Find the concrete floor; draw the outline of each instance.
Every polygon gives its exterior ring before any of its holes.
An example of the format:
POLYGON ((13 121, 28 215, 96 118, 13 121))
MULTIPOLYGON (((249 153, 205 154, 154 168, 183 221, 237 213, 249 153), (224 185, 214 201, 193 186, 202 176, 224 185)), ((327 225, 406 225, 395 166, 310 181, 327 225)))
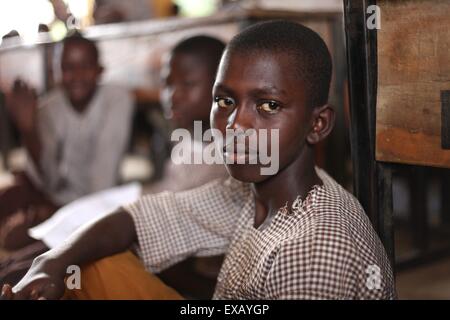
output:
POLYGON ((398 297, 400 299, 427 299, 425 300, 433 299, 446 300, 450 299, 450 257, 421 267, 414 268, 410 270, 399 272, 396 277, 396 281, 398 297))

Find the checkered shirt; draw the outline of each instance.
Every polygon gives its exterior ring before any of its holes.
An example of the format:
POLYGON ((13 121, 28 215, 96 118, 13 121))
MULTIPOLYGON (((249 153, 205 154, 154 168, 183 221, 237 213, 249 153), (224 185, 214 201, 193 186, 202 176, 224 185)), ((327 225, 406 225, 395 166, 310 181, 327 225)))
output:
POLYGON ((217 180, 195 189, 177 193, 166 192, 155 195, 147 195, 125 208, 132 216, 136 227, 139 245, 139 253, 148 270, 152 272, 158 272, 190 256, 208 256, 226 253, 226 257, 221 269, 214 295, 216 299, 395 299, 395 289, 392 270, 383 246, 358 201, 323 171, 317 168, 317 172, 323 184, 312 189, 301 205, 287 212, 279 211, 268 224, 264 223, 258 230, 254 226, 254 199, 249 185, 232 179, 217 180))

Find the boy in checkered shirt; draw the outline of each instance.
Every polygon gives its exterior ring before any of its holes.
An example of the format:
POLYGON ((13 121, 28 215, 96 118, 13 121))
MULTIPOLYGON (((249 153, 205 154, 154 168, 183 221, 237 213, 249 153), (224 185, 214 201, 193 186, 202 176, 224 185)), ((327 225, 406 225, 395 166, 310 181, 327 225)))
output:
POLYGON ((5 287, 4 298, 60 298, 64 292, 64 272, 69 264, 87 264, 83 271, 82 290, 70 294, 79 298, 125 298, 134 299, 157 298, 181 298, 178 294, 159 281, 152 273, 158 272, 189 256, 204 256, 227 253, 219 275, 214 298, 221 299, 394 299, 395 293, 392 270, 382 244, 357 200, 322 170, 314 166, 314 146, 328 136, 334 125, 334 109, 327 103, 331 76, 331 57, 323 40, 312 30, 293 22, 275 21, 252 26, 233 38, 224 52, 213 90, 214 104, 211 113, 211 127, 224 134, 227 129, 242 130, 279 129, 279 139, 276 146, 270 142, 267 147, 272 151, 279 147, 279 169, 274 175, 263 175, 261 162, 238 164, 236 160, 248 160, 254 153, 246 146, 243 151, 223 148, 223 156, 228 160, 226 166, 231 178, 216 180, 199 188, 179 193, 168 192, 145 197, 78 232, 64 246, 54 249, 38 258, 22 281, 14 288, 5 287), (129 253, 120 253, 136 242, 141 263, 129 253), (117 281, 117 267, 126 274, 122 281, 117 281))

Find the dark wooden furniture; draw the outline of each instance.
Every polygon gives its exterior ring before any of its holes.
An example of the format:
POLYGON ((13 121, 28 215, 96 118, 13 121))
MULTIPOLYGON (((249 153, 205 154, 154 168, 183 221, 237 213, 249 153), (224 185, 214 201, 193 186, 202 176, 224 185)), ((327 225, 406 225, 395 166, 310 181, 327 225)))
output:
MULTIPOLYGON (((392 184, 393 175, 401 175, 408 180, 409 187, 413 240, 416 250, 413 255, 405 260, 398 259, 396 267, 403 268, 442 254, 430 251, 430 234, 427 211, 427 181, 438 172, 442 181, 442 221, 448 221, 448 203, 444 200, 448 195, 448 170, 437 171, 428 167, 450 168, 450 151, 448 147, 449 112, 450 66, 450 19, 448 15, 450 5, 449 1, 430 1, 344 0, 345 25, 349 74, 351 122, 351 141, 355 192, 379 233, 391 259, 395 261, 392 184), (378 5, 381 12, 381 29, 368 30, 366 22, 369 16, 367 8, 372 5, 378 5)), ((440 251, 450 254, 450 246, 440 251)))

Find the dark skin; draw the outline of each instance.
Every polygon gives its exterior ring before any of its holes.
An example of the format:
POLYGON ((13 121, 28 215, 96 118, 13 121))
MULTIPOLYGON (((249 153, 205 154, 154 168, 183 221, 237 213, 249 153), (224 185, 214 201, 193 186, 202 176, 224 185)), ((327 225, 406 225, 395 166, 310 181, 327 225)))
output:
MULTIPOLYGON (((91 46, 83 42, 77 41, 70 41, 65 44, 61 60, 62 80, 62 86, 74 110, 80 113, 84 112, 95 93, 97 88, 97 84, 103 70, 98 61, 91 46)), ((16 80, 11 91, 7 96, 7 103, 8 109, 15 123, 18 128, 24 143, 39 171, 40 169, 40 156, 41 144, 37 124, 37 108, 38 104, 36 91, 20 80, 16 80)))
POLYGON ((8 93, 6 97, 6 104, 9 113, 20 133, 22 140, 38 169, 40 168, 40 154, 41 146, 37 123, 37 95, 36 91, 28 86, 27 84, 20 80, 16 80, 13 85, 12 91, 8 93))
MULTIPOLYGON (((87 43, 77 40, 69 40, 65 44, 61 59, 62 81, 62 87, 71 105, 77 112, 82 113, 86 110, 95 93, 97 88, 97 84, 103 70, 98 61, 93 46, 87 43)), ((6 104, 9 112, 20 133, 22 141, 33 161, 37 170, 42 171, 40 162, 42 146, 41 144, 37 118, 38 98, 36 92, 24 82, 20 80, 16 80, 11 91, 6 97, 6 104)), ((16 183, 14 190, 7 190, 10 195, 12 191, 13 198, 4 192, 1 199, 8 202, 8 208, 0 208, 0 217, 9 215, 16 211, 13 209, 22 207, 27 189, 23 188, 20 183, 16 183)))
POLYGON ((92 47, 88 44, 84 42, 74 40, 66 43, 63 52, 61 61, 62 79, 62 86, 71 104, 76 111, 80 113, 84 112, 92 99, 97 89, 98 82, 103 71, 103 67, 100 65, 92 47))
MULTIPOLYGON (((334 112, 331 106, 327 105, 310 108, 306 104, 304 84, 292 74, 292 64, 288 55, 269 52, 265 54, 253 54, 227 53, 221 64, 212 95, 217 99, 211 113, 212 127, 223 131, 227 128, 280 128, 280 171, 274 176, 260 176, 258 165, 231 165, 227 167, 231 175, 238 179, 250 182, 255 198, 255 227, 259 226, 269 214, 273 214, 288 201, 290 205, 297 195, 304 197, 313 186, 322 183, 314 171, 313 146, 325 138, 332 129, 334 121, 334 112), (267 101, 278 102, 279 106, 261 105, 267 101), (234 100, 232 104, 224 103, 222 99, 234 100), (261 88, 272 88, 270 93, 261 88)), ((28 273, 14 288, 4 286, 3 299, 56 299, 61 297, 64 291, 64 280, 66 266, 73 264, 81 265, 126 250, 137 238, 135 229, 131 216, 120 209, 119 211, 95 222, 73 235, 64 246, 53 249, 37 258, 28 273)))
POLYGON ((220 66, 213 92, 215 103, 211 113, 212 127, 218 129, 225 135, 225 129, 279 129, 280 170, 275 176, 260 175, 261 164, 228 164, 227 169, 231 176, 241 181, 251 182, 256 204, 255 227, 259 226, 269 214, 274 214, 287 203, 291 204, 299 194, 303 199, 312 187, 321 183, 314 169, 314 157, 313 146, 324 139, 332 130, 334 122, 334 112, 330 104, 314 108, 307 106, 305 86, 295 73, 290 71, 294 62, 288 54, 250 53, 244 54, 236 53, 232 54, 226 53, 220 66), (258 54, 257 60, 254 54, 258 54))
POLYGON ((209 117, 212 101, 211 92, 214 81, 215 71, 216 66, 210 66, 204 63, 200 55, 188 53, 177 53, 167 56, 161 74, 163 85, 161 93, 161 99, 166 117, 170 120, 174 128, 183 128, 193 131, 194 121, 202 121, 202 123, 209 123, 209 117))
POLYGON ((127 250, 136 240, 136 233, 133 221, 130 215, 123 211, 117 211, 106 218, 101 219, 86 226, 69 238, 65 245, 53 249, 37 257, 34 261, 30 269, 21 281, 13 288, 7 285, 3 286, 0 299, 14 299, 18 300, 31 299, 58 299, 63 296, 65 288, 64 279, 66 275, 67 266, 72 265, 80 265, 106 257, 127 250))

